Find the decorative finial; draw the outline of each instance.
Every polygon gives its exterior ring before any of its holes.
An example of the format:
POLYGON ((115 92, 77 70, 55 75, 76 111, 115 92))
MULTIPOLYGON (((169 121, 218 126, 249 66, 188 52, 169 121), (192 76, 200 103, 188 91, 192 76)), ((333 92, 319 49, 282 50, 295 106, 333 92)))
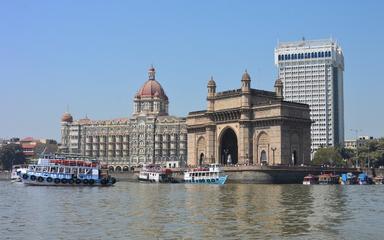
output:
POLYGON ((148 72, 149 78, 149 80, 155 80, 155 69, 151 63, 151 66, 148 72))

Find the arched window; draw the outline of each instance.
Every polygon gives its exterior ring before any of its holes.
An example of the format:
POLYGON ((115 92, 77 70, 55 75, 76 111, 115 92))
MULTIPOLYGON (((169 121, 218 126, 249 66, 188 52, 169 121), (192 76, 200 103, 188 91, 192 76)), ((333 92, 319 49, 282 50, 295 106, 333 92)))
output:
POLYGON ((317 58, 317 52, 315 52, 314 55, 315 58, 317 58))

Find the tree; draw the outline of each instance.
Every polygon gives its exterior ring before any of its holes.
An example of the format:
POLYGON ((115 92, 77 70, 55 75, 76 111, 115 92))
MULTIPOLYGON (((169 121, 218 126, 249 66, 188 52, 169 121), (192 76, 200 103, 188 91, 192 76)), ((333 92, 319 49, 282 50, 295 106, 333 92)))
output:
POLYGON ((324 164, 332 166, 343 166, 345 163, 340 153, 337 148, 332 147, 329 147, 325 148, 321 148, 317 150, 314 156, 313 163, 319 165, 324 165, 324 164))
POLYGON ((0 164, 2 168, 7 170, 11 170, 12 166, 12 165, 19 164, 23 164, 27 161, 23 153, 21 146, 18 144, 11 143, 11 144, 4 145, 4 146, 0 148, 0 164))

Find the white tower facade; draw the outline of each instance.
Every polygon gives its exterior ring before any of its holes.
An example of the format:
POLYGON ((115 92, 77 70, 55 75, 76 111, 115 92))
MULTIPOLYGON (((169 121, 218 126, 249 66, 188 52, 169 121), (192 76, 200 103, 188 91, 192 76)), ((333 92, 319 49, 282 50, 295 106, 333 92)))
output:
POLYGON ((283 84, 283 90, 284 100, 308 104, 311 110, 310 114, 312 123, 311 128, 311 150, 313 152, 320 147, 344 145, 344 109, 343 82, 344 60, 342 49, 334 40, 304 40, 300 41, 279 43, 275 51, 275 63, 278 68, 278 75, 283 84))

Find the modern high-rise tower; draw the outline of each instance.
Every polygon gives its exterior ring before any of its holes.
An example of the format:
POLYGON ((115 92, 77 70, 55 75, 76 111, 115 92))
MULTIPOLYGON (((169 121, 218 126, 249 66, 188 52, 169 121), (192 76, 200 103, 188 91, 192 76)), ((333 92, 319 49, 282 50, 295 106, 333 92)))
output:
POLYGON ((300 41, 279 43, 275 51, 275 63, 278 68, 278 76, 283 83, 283 92, 284 100, 309 104, 311 112, 310 115, 312 120, 311 133, 311 148, 313 152, 320 147, 333 146, 343 146, 344 138, 344 117, 343 84, 344 59, 342 50, 338 44, 332 40, 303 40, 300 41))

